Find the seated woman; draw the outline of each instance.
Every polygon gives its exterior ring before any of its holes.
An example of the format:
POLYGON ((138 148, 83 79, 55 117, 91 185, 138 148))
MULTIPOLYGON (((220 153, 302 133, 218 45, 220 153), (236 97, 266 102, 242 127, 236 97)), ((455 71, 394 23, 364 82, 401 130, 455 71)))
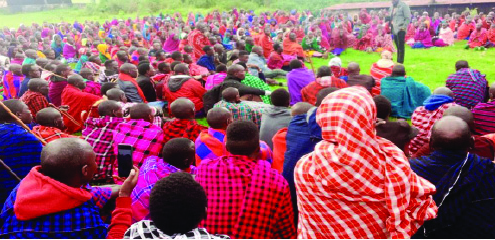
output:
POLYGON ((381 53, 381 59, 376 62, 372 64, 370 71, 370 75, 374 78, 375 82, 375 87, 372 88, 372 94, 373 96, 380 95, 381 91, 380 89, 381 83, 381 79, 382 79, 391 75, 394 64, 393 60, 392 59, 392 53, 386 50, 381 53))
POLYGON ((466 49, 471 48, 475 48, 475 50, 484 50, 487 40, 487 30, 484 28, 482 28, 482 23, 477 23, 475 29, 470 36, 468 44, 466 47, 466 49))
POLYGON ((396 52, 392 39, 391 35, 386 33, 384 30, 382 25, 378 25, 377 28, 377 35, 374 40, 374 45, 373 47, 375 51, 380 52, 387 50, 392 52, 396 52))
POLYGON ((414 38, 418 24, 417 20, 414 17, 409 25, 405 36, 405 43, 409 45, 415 44, 414 43, 414 38))
POLYGON ((309 32, 306 36, 303 37, 301 47, 302 45, 303 50, 308 51, 309 51, 308 55, 314 57, 322 57, 322 53, 325 51, 320 47, 320 44, 315 36, 313 32, 309 32))
POLYGON ((350 46, 349 41, 349 35, 347 31, 343 26, 344 25, 339 24, 338 27, 334 28, 331 35, 332 35, 332 41, 334 48, 332 51, 333 54, 337 56, 341 56, 340 55, 346 48, 350 46))
POLYGON ((432 39, 426 23, 423 23, 419 26, 421 27, 417 30, 414 38, 415 42, 411 47, 414 48, 429 48, 433 46, 432 39))
POLYGON ((437 40, 433 44, 437 47, 441 47, 450 46, 454 44, 454 34, 450 27, 448 23, 444 21, 439 31, 439 35, 437 40))
POLYGON ((485 46, 487 48, 491 47, 495 47, 495 22, 493 23, 492 23, 490 28, 487 33, 487 40, 488 40, 485 46))
POLYGON ((290 61, 297 58, 295 58, 295 57, 283 54, 282 55, 283 50, 282 46, 278 43, 273 44, 274 51, 272 51, 267 61, 267 64, 268 68, 273 69, 281 69, 286 71, 290 71, 291 70, 289 66, 290 61))
POLYGON ((355 48, 357 50, 367 51, 371 51, 372 50, 373 36, 371 31, 369 31, 369 27, 367 25, 363 25, 361 28, 361 31, 358 37, 357 42, 355 48))
POLYGON ((330 60, 328 65, 331 69, 333 76, 337 77, 335 78, 340 78, 346 80, 347 80, 348 73, 347 69, 342 67, 342 62, 340 58, 339 57, 335 57, 330 60))

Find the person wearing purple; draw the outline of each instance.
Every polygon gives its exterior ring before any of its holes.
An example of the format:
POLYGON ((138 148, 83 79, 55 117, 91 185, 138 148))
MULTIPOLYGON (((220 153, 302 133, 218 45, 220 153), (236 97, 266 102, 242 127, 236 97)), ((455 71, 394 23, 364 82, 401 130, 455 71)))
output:
POLYGON ((76 55, 77 51, 76 50, 74 38, 70 37, 67 38, 67 43, 64 45, 63 50, 63 56, 67 61, 67 63, 76 63, 78 60, 76 55))
POLYGON ((416 33, 414 37, 415 43, 410 47, 415 48, 429 48, 433 46, 432 39, 429 31, 426 25, 426 23, 422 23, 420 27, 416 32, 416 33))
POLYGON ((179 35, 175 34, 170 34, 168 38, 166 40, 163 46, 163 50, 168 53, 174 52, 175 51, 179 51, 179 46, 180 42, 179 35))
POLYGON ((287 75, 287 82, 288 88, 290 95, 291 100, 290 105, 293 105, 297 103, 302 101, 301 92, 302 89, 315 80, 314 73, 310 70, 304 67, 302 62, 294 58, 289 64, 290 68, 292 69, 287 75))

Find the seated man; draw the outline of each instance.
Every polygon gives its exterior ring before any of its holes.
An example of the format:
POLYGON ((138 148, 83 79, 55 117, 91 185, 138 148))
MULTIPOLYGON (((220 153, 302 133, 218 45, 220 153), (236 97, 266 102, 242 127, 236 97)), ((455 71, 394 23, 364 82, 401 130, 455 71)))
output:
POLYGON ((206 229, 197 227, 201 221, 206 218, 207 200, 206 193, 202 186, 195 181, 193 176, 187 173, 177 172, 170 175, 157 181, 151 190, 149 197, 149 204, 150 220, 143 220, 132 225, 126 232, 124 238, 129 239, 165 239, 174 238, 178 239, 187 238, 216 239, 225 239, 230 237, 223 235, 215 235, 208 233, 206 229), (187 191, 182 190, 187 189, 187 191))
POLYGON ((402 120, 394 121, 388 121, 391 113, 391 104, 389 100, 385 97, 381 95, 376 95, 373 99, 375 103, 377 111, 376 135, 380 137, 384 138, 392 142, 400 149, 404 152, 407 146, 411 140, 418 135, 418 129, 410 126, 407 122, 402 120))
POLYGON ((360 69, 361 71, 359 64, 355 62, 350 62, 352 63, 349 63, 347 68, 348 70, 348 77, 347 82, 348 86, 360 86, 365 87, 368 91, 372 92, 373 87, 375 87, 375 82, 374 78, 368 75, 361 75, 360 73, 360 69))
POLYGON ((157 68, 157 72, 155 76, 151 77, 155 84, 154 88, 156 92, 156 96, 158 101, 163 100, 163 88, 164 84, 166 84, 170 78, 172 74, 172 72, 170 64, 165 62, 162 62, 158 64, 157 68))
POLYGON ((90 239, 97 238, 106 238, 107 232, 107 225, 102 220, 100 214, 101 209, 111 197, 112 190, 110 188, 90 187, 88 184, 96 171, 95 156, 92 148, 86 141, 76 138, 62 138, 49 143, 44 147, 41 153, 41 166, 33 167, 29 173, 17 186, 6 201, 0 217, 2 224, 0 231, 1 238, 86 238, 90 239))
POLYGON ((294 57, 282 54, 283 50, 282 46, 280 44, 276 43, 272 45, 274 50, 270 53, 270 54, 267 61, 267 66, 271 69, 281 69, 286 71, 290 71, 290 69, 289 65, 290 61, 294 59, 294 57))
POLYGON ((291 70, 287 75, 287 84, 289 91, 291 99, 291 105, 295 104, 302 101, 301 90, 309 84, 315 80, 315 76, 313 72, 309 69, 305 68, 300 60, 295 59, 290 62, 290 66, 291 70))
POLYGON ((35 64, 26 64, 22 66, 22 73, 25 77, 22 81, 19 89, 18 96, 21 98, 28 89, 28 85, 31 79, 37 79, 41 77, 41 72, 39 67, 35 64))
MULTIPOLYGON (((249 69, 246 64, 247 63, 240 62, 236 64, 243 66, 246 72, 245 74, 245 78, 240 82, 249 87, 255 88, 266 91, 271 91, 271 89, 269 85, 264 81, 260 79, 257 75, 253 75, 249 74, 249 69)), ((270 97, 271 96, 266 95, 263 95, 259 96, 263 102, 267 104, 271 104, 270 97)), ((251 101, 258 101, 257 96, 253 96, 253 100, 251 101)))
POLYGON ((146 101, 146 97, 139 86, 135 78, 138 76, 138 70, 136 66, 132 64, 128 63, 124 63, 120 68, 120 73, 117 82, 120 89, 125 92, 127 99, 131 102, 141 103, 146 101))
POLYGON ((208 76, 208 77, 205 84, 205 90, 209 90, 216 86, 217 86, 225 79, 227 75, 226 73, 227 69, 226 65, 222 64, 219 64, 216 68, 215 72, 217 72, 215 74, 208 76))
POLYGON ((470 38, 469 36, 468 48, 475 48, 476 50, 483 49, 487 42, 487 29, 483 28, 482 27, 482 23, 477 23, 476 26, 475 30, 471 33, 470 38))
POLYGON ((23 102, 28 106, 34 119, 35 119, 38 111, 49 106, 49 104, 46 97, 48 93, 49 89, 49 85, 47 81, 38 78, 30 79, 30 83, 28 85, 28 90, 24 93, 20 99, 23 102))
POLYGON ((189 71, 189 75, 190 73, 191 77, 201 82, 201 81, 205 81, 208 75, 209 77, 210 73, 207 68, 201 66, 195 63, 190 55, 185 54, 183 55, 184 61, 184 63, 187 64, 189 71))
POLYGON ((32 132, 41 138, 48 143, 57 139, 74 137, 76 137, 62 132, 65 128, 61 113, 57 109, 50 107, 48 107, 43 109, 38 112, 39 113, 36 117, 36 122, 38 125, 33 128, 32 132))
POLYGON ((411 47, 414 48, 428 48, 433 47, 432 39, 431 35, 426 23, 421 23, 419 29, 417 30, 416 31, 414 38, 414 44, 411 44, 411 47))
POLYGON ((484 74, 481 74, 479 70, 473 69, 470 68, 468 62, 463 60, 461 60, 456 62, 455 66, 456 70, 456 73, 452 74, 447 78, 446 85, 454 94, 454 99, 456 103, 469 109, 470 109, 477 105, 478 103, 483 102, 487 93, 488 82, 487 81, 484 74))
POLYGON ((24 78, 24 76, 22 73, 22 67, 21 65, 12 63, 9 67, 9 70, 4 72, 2 83, 3 83, 3 99, 6 100, 15 99, 19 99, 19 93, 21 84, 24 78))
POLYGON ((70 134, 80 131, 84 125, 85 119, 82 118, 81 113, 84 111, 88 112, 93 104, 102 99, 101 97, 88 93, 81 91, 87 87, 83 79, 80 75, 71 75, 68 79, 68 84, 65 88, 62 93, 62 105, 66 105, 70 109, 66 112, 76 121, 74 122, 68 118, 64 118, 64 122, 67 127, 66 132, 70 134))
POLYGON ((214 107, 224 107, 231 111, 234 121, 241 121, 239 120, 251 121, 259 127, 261 122, 262 111, 257 108, 253 108, 247 104, 245 102, 241 101, 239 92, 236 88, 230 87, 223 90, 222 95, 222 100, 215 104, 214 107))
POLYGON ((174 138, 169 141, 163 146, 162 155, 162 159, 157 156, 152 156, 147 159, 139 171, 139 176, 137 184, 131 195, 132 199, 132 222, 136 222, 150 219, 150 194, 154 185, 161 179, 166 177, 175 172, 186 172, 192 174, 196 174, 196 167, 193 166, 195 153, 194 142, 185 138, 174 138))
POLYGON ((93 147, 96 157, 95 161, 97 166, 97 170, 92 181, 104 183, 112 182, 113 166, 114 162, 116 162, 117 156, 114 152, 113 147, 113 141, 114 143, 113 135, 115 130, 119 124, 124 122, 122 108, 116 101, 109 100, 101 102, 98 106, 98 110, 99 118, 89 116, 85 123, 85 127, 82 131, 82 135, 87 142, 93 147))
POLYGON ((137 82, 139 87, 143 93, 147 102, 153 102, 157 101, 157 97, 155 87, 152 79, 151 79, 155 74, 155 70, 152 65, 148 62, 143 62, 138 65, 138 72, 139 76, 137 77, 136 82, 137 82))
MULTIPOLYGON (((201 161, 211 159, 216 159, 228 153, 225 147, 225 141, 226 129, 233 120, 232 115, 229 110, 223 107, 216 107, 209 110, 207 117, 207 122, 209 126, 208 130, 203 130, 195 141, 196 151, 196 166, 200 165, 201 161)), ((265 142, 260 140, 260 148, 259 159, 269 161, 267 162, 272 162, 272 154, 271 150, 265 142)))
POLYGON ((292 118, 291 114, 291 110, 289 109, 290 101, 290 95, 288 91, 282 88, 273 91, 271 95, 271 99, 272 105, 264 109, 262 114, 260 128, 260 139, 266 142, 271 149, 273 149, 272 137, 281 129, 288 126, 292 118))
MULTIPOLYGON (((139 168, 144 162, 144 160, 151 156, 158 156, 162 149, 164 142, 164 135, 162 129, 153 124, 152 110, 147 104, 141 103, 131 107, 130 112, 130 120, 119 124, 113 132, 113 148, 116 155, 118 154, 118 144, 125 144, 133 146, 133 164, 139 168)), ((118 175, 116 170, 118 164, 114 164, 114 175, 118 175)))
POLYGON ((175 75, 170 77, 169 81, 164 85, 163 90, 163 96, 169 104, 175 101, 180 97, 184 97, 192 101, 194 104, 196 112, 197 113, 201 114, 201 110, 203 109, 203 95, 205 94, 206 90, 202 87, 200 82, 192 78, 189 74, 189 70, 186 64, 177 64, 174 68, 175 75))
POLYGON ((453 98, 453 92, 449 89, 445 87, 440 87, 435 90, 432 95, 427 98, 424 103, 425 106, 421 106, 415 109, 412 115, 411 120, 412 125, 419 130, 418 134, 415 138, 411 140, 409 147, 409 153, 413 154, 426 144, 429 140, 431 132, 431 129, 434 123, 443 117, 444 112, 451 106, 455 105, 453 98))
POLYGON ((276 170, 272 169, 269 163, 258 159, 259 149, 259 133, 255 124, 248 121, 239 121, 231 124, 227 127, 226 142, 226 149, 231 153, 217 159, 203 162, 198 168, 196 179, 205 189, 208 201, 207 217, 202 224, 212 233, 223 233, 235 238, 296 238, 296 231, 294 225, 292 208, 289 189, 286 181, 276 170))
POLYGON ((251 53, 250 54, 247 63, 248 66, 250 66, 249 71, 252 76, 258 76, 259 72, 262 72, 265 77, 267 78, 286 77, 287 73, 288 72, 280 69, 270 69, 268 68, 266 59, 264 57, 263 52, 263 48, 259 46, 254 46, 251 53), (255 66, 254 68, 251 66, 255 66))
POLYGON ((167 122, 163 125, 164 139, 164 143, 165 143, 174 138, 186 138, 192 141, 196 140, 200 133, 205 127, 198 124, 194 118, 195 114, 195 108, 194 104, 191 100, 187 99, 178 99, 170 104, 170 111, 174 119, 171 121, 167 122))
MULTIPOLYGON (((27 131, 2 107, 0 107, 0 159, 3 160, 6 165, 9 166, 16 175, 21 178, 25 177, 33 166, 39 165, 40 157, 40 153, 42 149, 42 144, 33 134, 27 131)), ((28 107, 24 103, 19 100, 8 100, 3 102, 6 107, 25 124, 29 124, 33 121, 28 107)), ((0 173, 0 183, 2 184, 2 188, 0 188, 0 202, 5 202, 5 201, 14 187, 18 184, 18 181, 10 175, 8 171, 2 170, 0 173)))
POLYGON ((317 102, 317 94, 323 89, 331 87, 332 88, 343 88, 348 87, 347 83, 343 80, 336 77, 332 76, 333 74, 331 68, 327 66, 322 66, 318 69, 318 73, 315 80, 311 82, 301 89, 300 92, 302 97, 302 101, 306 102, 313 105, 317 102))
POLYGON ((385 96, 391 103, 392 107, 392 111, 390 116, 401 118, 410 118, 414 110, 418 107, 423 105, 423 103, 431 93, 428 87, 421 83, 413 80, 412 77, 406 77, 406 72, 403 65, 397 65, 393 67, 392 74, 390 77, 386 77, 381 80, 381 95, 385 96))
POLYGON ((410 160, 411 167, 415 173, 434 184, 437 192, 434 196, 434 200, 439 207, 438 215, 435 219, 426 221, 413 237, 417 238, 495 238, 495 233, 492 227, 495 223, 493 218, 487 217, 495 214, 495 205, 493 201, 495 197, 495 165, 491 159, 485 159, 477 155, 468 152, 474 145, 468 124, 458 117, 449 116, 441 118, 433 127, 429 146, 434 150, 430 155, 410 160))
POLYGON ((212 47, 210 46, 205 46, 204 45, 203 50, 205 53, 205 55, 201 56, 197 62, 197 65, 201 66, 207 69, 210 73, 210 74, 214 74, 216 68, 215 63, 215 53, 212 47))
POLYGON ((290 33, 283 41, 283 54, 291 56, 294 56, 301 59, 305 59, 305 56, 304 51, 301 45, 297 43, 297 37, 295 33, 290 33))
POLYGON ((86 87, 83 91, 94 95, 101 96, 101 85, 99 82, 95 82, 95 76, 92 70, 88 68, 82 68, 80 71, 80 73, 81 77, 85 80, 86 86, 86 87))
POLYGON ((495 84, 492 84, 489 91, 490 100, 486 103, 478 103, 472 110, 474 118, 475 128, 475 133, 478 135, 483 135, 495 133, 495 84))
POLYGON ((59 64, 55 69, 55 74, 50 77, 49 91, 48 96, 52 104, 53 104, 57 107, 61 106, 62 102, 62 93, 67 85, 68 84, 67 79, 69 75, 70 75, 72 71, 70 67, 68 65, 64 64, 59 64))
POLYGON ((103 70, 101 70, 100 69, 98 78, 100 83, 110 82, 114 82, 118 79, 119 71, 119 67, 118 62, 112 59, 111 60, 107 60, 104 65, 105 65, 105 69, 103 70))

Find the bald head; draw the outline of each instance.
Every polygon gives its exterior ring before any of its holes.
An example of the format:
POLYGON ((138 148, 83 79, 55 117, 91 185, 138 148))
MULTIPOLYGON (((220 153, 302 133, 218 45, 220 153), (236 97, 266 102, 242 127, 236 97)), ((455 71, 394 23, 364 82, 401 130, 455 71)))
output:
POLYGON ((143 103, 139 103, 134 105, 130 108, 130 118, 133 119, 142 119, 144 120, 153 123, 152 110, 147 104, 143 103))
POLYGON ((84 140, 77 138, 61 138, 48 143, 43 149, 41 153, 41 169, 44 175, 72 187, 79 188, 89 182, 93 177, 96 171, 95 154, 90 144, 84 140))
POLYGON ((216 107, 209 110, 207 116, 207 122, 210 127, 214 129, 220 129, 225 130, 230 123, 232 122, 232 115, 231 113, 227 108, 223 107, 216 107))
POLYGON ((175 65, 174 70, 175 74, 178 75, 189 75, 189 70, 186 64, 181 64, 183 63, 175 65))
POLYGON ((50 107, 47 108, 41 109, 36 115, 36 122, 42 126, 53 127, 55 127, 60 128, 59 124, 61 120, 63 124, 62 117, 59 111, 54 108, 50 107))
POLYGON ((103 117, 107 116, 112 117, 123 117, 122 108, 120 105, 117 101, 109 100, 101 102, 98 106, 98 111, 99 115, 103 117))
POLYGON ((462 119, 458 117, 454 116, 445 116, 438 121, 433 125, 430 141, 430 148, 434 150, 462 151, 467 152, 470 147, 474 146, 474 142, 471 138, 471 133, 468 124, 462 119))
POLYGON ((359 75, 360 71, 360 67, 358 63, 354 62, 352 62, 348 64, 348 69, 349 75, 359 75))
POLYGON ((228 75, 233 76, 237 74, 235 73, 242 71, 242 72, 244 71, 244 67, 240 65, 236 64, 234 64, 229 67, 228 66, 227 73, 228 75))
POLYGON ((177 99, 170 105, 170 109, 173 116, 179 119, 193 119, 195 115, 195 108, 194 104, 191 100, 187 99, 177 99))
POLYGON ((291 111, 291 116, 295 116, 305 114, 307 113, 310 108, 314 107, 314 106, 306 102, 299 102, 292 106, 291 111))
POLYGON ((222 91, 222 98, 227 102, 233 103, 237 103, 239 101, 240 97, 238 89, 231 87, 229 87, 222 91))
POLYGON ((108 100, 118 101, 122 101, 123 98, 125 98, 125 93, 121 90, 117 88, 112 88, 106 92, 106 97, 107 95, 108 100))
POLYGON ((39 92, 43 94, 44 95, 48 94, 48 82, 42 79, 38 78, 33 78, 35 79, 30 79, 28 83, 28 89, 31 91, 35 92, 39 92))
POLYGON ((457 71, 464 68, 469 68, 469 65, 467 61, 463 60, 458 60, 460 61, 457 61, 455 65, 456 71, 457 71))
POLYGON ((474 118, 472 112, 468 108, 457 105, 456 106, 452 106, 450 107, 446 110, 445 111, 443 115, 444 117, 449 116, 454 116, 459 118, 465 121, 468 125, 472 132, 473 131, 474 133, 474 118))
MULTIPOLYGON (((32 119, 32 117, 29 119, 27 115, 28 112, 30 117, 31 115, 28 108, 26 104, 19 100, 15 99, 10 99, 12 100, 7 100, 2 103, 15 115, 21 119, 23 123, 27 124, 31 123, 32 119)), ((0 107, 0 123, 16 122, 15 121, 15 119, 2 107, 0 107)))
POLYGON ((69 85, 70 84, 73 85, 73 86, 82 90, 86 87, 86 85, 82 76, 76 74, 74 75, 69 76, 67 80, 69 85))
POLYGON ((438 88, 433 91, 433 95, 444 95, 452 97, 454 97, 454 94, 449 88, 445 87, 440 87, 438 88))
POLYGON ((403 77, 407 74, 406 73, 404 66, 400 64, 397 64, 396 66, 395 64, 392 70, 392 76, 395 77, 403 77))
POLYGON ((128 75, 135 78, 136 76, 137 78, 137 67, 135 65, 128 63, 124 63, 120 68, 120 72, 124 74, 128 75))

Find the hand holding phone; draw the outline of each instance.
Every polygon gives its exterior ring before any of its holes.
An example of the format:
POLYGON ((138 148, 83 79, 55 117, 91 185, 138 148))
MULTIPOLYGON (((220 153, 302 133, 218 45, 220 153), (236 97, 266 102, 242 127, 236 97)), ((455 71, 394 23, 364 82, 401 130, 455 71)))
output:
POLYGON ((131 145, 125 144, 119 144, 118 147, 118 153, 117 157, 118 163, 118 176, 121 177, 128 177, 133 167, 133 161, 132 157, 133 149, 131 145))

